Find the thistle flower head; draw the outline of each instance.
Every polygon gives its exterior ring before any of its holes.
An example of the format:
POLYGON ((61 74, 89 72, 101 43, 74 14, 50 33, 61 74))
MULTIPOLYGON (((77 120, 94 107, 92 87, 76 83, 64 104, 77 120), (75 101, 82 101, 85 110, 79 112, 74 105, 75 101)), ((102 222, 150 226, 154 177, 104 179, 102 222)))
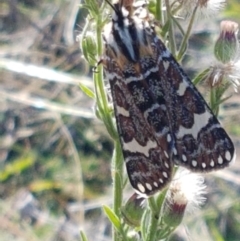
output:
POLYGON ((240 60, 235 61, 237 62, 232 61, 224 64, 222 63, 217 63, 210 68, 208 75, 206 79, 206 82, 210 88, 213 88, 219 86, 228 84, 228 85, 232 84, 233 88, 234 88, 235 92, 238 92, 238 87, 240 84, 239 82, 240 78, 240 60))
POLYGON ((208 74, 206 78, 206 82, 210 88, 217 87, 223 87, 223 89, 227 89, 231 84, 236 92, 239 85, 240 73, 240 51, 239 44, 237 36, 238 30, 238 24, 232 21, 222 21, 220 25, 221 30, 218 38, 215 44, 214 51, 215 56, 218 61, 214 65, 209 68, 208 74))
POLYGON ((205 194, 205 188, 203 177, 199 175, 194 173, 190 173, 189 171, 185 170, 179 169, 177 173, 168 190, 164 205, 163 212, 163 218, 166 224, 172 227, 177 227, 181 222, 184 216, 185 211, 195 208, 204 203, 205 199, 202 194, 205 194))
POLYGON ((127 200, 127 202, 126 203, 122 209, 122 213, 125 221, 130 225, 135 227, 139 227, 141 222, 142 214, 143 216, 144 209, 146 206, 146 199, 142 197, 135 193, 127 200))
POLYGON ((222 21, 220 25, 220 34, 215 44, 214 51, 215 56, 220 62, 225 63, 235 59, 236 58, 239 51, 239 47, 237 35, 238 33, 238 25, 236 22, 230 21, 222 21))
POLYGON ((224 0, 179 0, 177 1, 181 7, 180 11, 180 15, 185 16, 187 17, 192 15, 192 14, 195 10, 196 7, 197 9, 197 15, 200 16, 204 16, 209 17, 213 16, 218 12, 224 8, 226 1, 224 0))

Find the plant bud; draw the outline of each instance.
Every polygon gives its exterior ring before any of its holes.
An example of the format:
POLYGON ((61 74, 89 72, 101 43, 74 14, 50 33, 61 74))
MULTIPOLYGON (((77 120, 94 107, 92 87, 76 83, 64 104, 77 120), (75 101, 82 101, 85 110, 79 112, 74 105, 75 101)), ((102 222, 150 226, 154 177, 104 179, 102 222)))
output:
POLYGON ((96 58, 97 54, 97 46, 95 40, 91 34, 86 34, 81 40, 81 46, 82 52, 84 57, 91 66, 95 66, 97 62, 96 58))
POLYGON ((237 35, 238 31, 238 24, 232 21, 222 21, 220 25, 220 31, 221 29, 220 35, 218 39, 215 44, 214 51, 215 56, 220 62, 225 63, 229 62, 235 58, 239 48, 238 43, 237 35))
POLYGON ((145 200, 145 198, 139 196, 138 194, 134 193, 128 200, 125 205, 122 209, 122 213, 126 222, 130 225, 135 227, 139 227, 141 222, 141 219, 145 209, 144 209, 143 205, 142 205, 145 200))

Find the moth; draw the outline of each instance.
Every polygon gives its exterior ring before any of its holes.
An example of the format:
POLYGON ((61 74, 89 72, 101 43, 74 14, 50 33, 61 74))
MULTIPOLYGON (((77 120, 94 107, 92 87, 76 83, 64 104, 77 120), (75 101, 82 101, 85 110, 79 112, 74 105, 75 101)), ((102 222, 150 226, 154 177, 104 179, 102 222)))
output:
POLYGON ((156 33, 155 27, 146 7, 146 1, 120 0, 112 4, 106 0, 112 9, 112 20, 104 27, 103 36, 105 48, 101 62, 104 68, 106 77, 110 84, 115 116, 124 159, 131 184, 136 191, 146 197, 154 194, 165 187, 171 181, 174 165, 184 166, 194 172, 208 172, 226 167, 235 159, 234 145, 226 132, 220 124, 199 92, 170 52, 156 33))

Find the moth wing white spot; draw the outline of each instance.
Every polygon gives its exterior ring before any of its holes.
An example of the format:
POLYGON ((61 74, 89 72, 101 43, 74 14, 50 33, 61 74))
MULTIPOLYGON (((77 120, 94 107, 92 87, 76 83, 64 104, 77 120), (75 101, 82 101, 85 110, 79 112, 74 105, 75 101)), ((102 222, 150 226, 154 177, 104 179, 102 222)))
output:
POLYGON ((221 164, 219 165, 223 164, 223 159, 220 155, 218 158, 218 164, 221 164))
POLYGON ((138 183, 137 186, 140 192, 145 193, 145 187, 140 183, 138 183))
POLYGON ((213 167, 215 166, 215 164, 213 160, 214 159, 211 159, 210 166, 213 167))
POLYGON ((197 166, 197 161, 196 160, 192 160, 192 164, 194 168, 195 167, 197 166))
POLYGON ((168 178, 168 176, 167 172, 164 172, 162 173, 165 178, 168 178))

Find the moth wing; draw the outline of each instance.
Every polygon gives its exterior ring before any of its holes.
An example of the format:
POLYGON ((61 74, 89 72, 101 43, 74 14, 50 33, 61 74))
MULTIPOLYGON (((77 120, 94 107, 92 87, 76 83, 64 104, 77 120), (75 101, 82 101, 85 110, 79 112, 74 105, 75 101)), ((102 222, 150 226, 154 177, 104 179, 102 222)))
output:
MULTIPOLYGON (((147 105, 148 103, 146 98, 142 98, 147 94, 149 97, 148 89, 144 88, 145 80, 131 81, 131 77, 113 60, 106 65, 105 67, 107 78, 109 79, 113 101, 118 132, 119 132, 120 140, 124 158, 131 185, 140 193, 147 196, 152 195, 167 185, 171 179, 172 171, 172 165, 170 153, 172 143, 169 133, 169 129, 165 128, 165 131, 158 136, 156 134, 156 128, 163 127, 159 123, 160 118, 164 119, 165 112, 160 107, 158 103, 155 103, 155 107, 149 109, 147 105), (146 111, 145 111, 141 108, 146 108, 146 111)), ((132 73, 136 78, 137 74, 132 73)))
POLYGON ((159 68, 162 72, 159 82, 164 90, 166 98, 166 103, 169 117, 171 121, 171 127, 175 142, 173 149, 174 161, 178 164, 184 166, 192 171, 201 172, 206 172, 227 167, 235 158, 235 153, 234 146, 230 138, 208 106, 206 102, 202 96, 185 73, 182 68, 163 44, 160 39, 155 38, 155 43, 158 56, 163 56, 159 64, 159 68))

